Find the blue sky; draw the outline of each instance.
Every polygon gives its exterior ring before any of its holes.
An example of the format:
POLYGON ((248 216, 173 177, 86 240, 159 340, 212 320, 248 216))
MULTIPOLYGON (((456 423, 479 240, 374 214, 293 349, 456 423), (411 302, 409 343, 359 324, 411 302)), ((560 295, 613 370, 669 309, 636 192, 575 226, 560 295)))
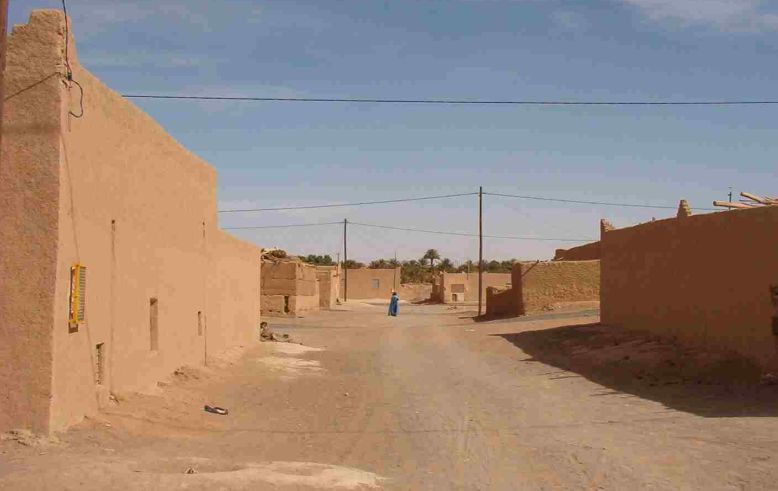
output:
MULTIPOLYGON (((751 0, 219 0, 68 1, 81 63, 117 92, 132 93, 244 96, 630 100, 777 99, 778 9, 774 2, 751 0)), ((511 107, 142 101, 136 103, 160 122, 179 141, 218 169, 221 208, 289 206, 476 191, 479 185, 491 192, 603 201, 626 201, 675 206, 681 197, 698 207, 710 207, 712 199, 725 199, 729 188, 777 196, 778 106, 714 107, 511 107)), ((622 226, 671 215, 673 211, 558 204, 485 197, 486 234, 583 239, 597 237, 600 217, 622 226)), ((348 220, 394 226, 468 232, 478 230, 475 197, 398 205, 222 216, 222 226, 270 225, 348 220)), ((476 240, 354 227, 350 231, 349 256, 364 260, 375 257, 418 258, 429 247, 456 261, 478 257, 476 240)), ((342 229, 331 226, 300 229, 241 231, 236 235, 264 246, 280 246, 294 253, 336 253, 341 247, 342 229)), ((549 258, 565 242, 486 240, 487 258, 549 258)), ((59 0, 11 1, 11 23, 24 23, 32 8, 57 8, 59 0)))

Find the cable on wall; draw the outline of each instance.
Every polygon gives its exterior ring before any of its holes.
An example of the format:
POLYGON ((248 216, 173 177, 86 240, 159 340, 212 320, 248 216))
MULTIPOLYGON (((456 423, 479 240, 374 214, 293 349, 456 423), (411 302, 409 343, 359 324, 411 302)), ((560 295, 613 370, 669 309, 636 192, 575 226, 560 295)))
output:
POLYGON ((69 58, 69 39, 70 35, 69 28, 69 20, 67 11, 66 0, 62 0, 62 7, 65 20, 65 55, 66 77, 70 87, 74 84, 78 87, 80 95, 80 111, 78 115, 70 110, 68 111, 70 115, 76 118, 81 118, 84 114, 84 108, 83 104, 84 100, 84 90, 80 83, 73 78, 73 73, 69 58))

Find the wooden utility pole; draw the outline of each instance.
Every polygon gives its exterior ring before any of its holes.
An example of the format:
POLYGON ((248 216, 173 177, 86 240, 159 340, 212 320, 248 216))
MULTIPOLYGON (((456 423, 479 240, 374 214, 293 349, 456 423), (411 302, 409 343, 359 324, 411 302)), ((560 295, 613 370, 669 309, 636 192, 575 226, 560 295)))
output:
POLYGON ((479 186, 479 192, 478 196, 479 202, 479 250, 478 279, 478 316, 482 315, 483 289, 483 188, 479 186))
POLYGON ((4 84, 4 75, 6 63, 7 30, 8 16, 8 10, 9 0, 0 0, 0 149, 2 149, 2 133, 3 109, 5 97, 4 84))
POLYGON ((344 240, 343 244, 344 252, 343 250, 344 256, 343 270, 344 276, 344 301, 348 301, 348 269, 347 265, 348 261, 347 250, 347 226, 348 222, 347 219, 344 219, 344 228, 343 232, 344 236, 344 240))

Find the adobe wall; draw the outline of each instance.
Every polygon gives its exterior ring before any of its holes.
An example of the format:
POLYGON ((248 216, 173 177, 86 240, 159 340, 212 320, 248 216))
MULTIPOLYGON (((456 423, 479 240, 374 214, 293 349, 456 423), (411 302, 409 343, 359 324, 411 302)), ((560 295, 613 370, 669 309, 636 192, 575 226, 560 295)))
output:
POLYGON ((512 270, 511 289, 504 290, 491 288, 487 291, 486 316, 516 316, 539 311, 556 303, 561 303, 599 300, 600 288, 600 261, 541 261, 514 263, 512 270))
POLYGON ((518 290, 514 288, 504 289, 490 287, 487 288, 486 303, 486 315, 492 317, 514 316, 521 315, 522 310, 521 305, 521 300, 518 294, 518 290))
MULTIPOLYGON (((444 273, 440 274, 440 290, 438 290, 438 299, 442 299, 442 303, 451 303, 474 302, 478 301, 478 272, 472 272, 470 273, 444 273), (456 301, 453 300, 454 289, 453 285, 464 285, 464 293, 459 295, 464 295, 456 301)), ((511 273, 483 273, 483 280, 482 287, 484 300, 486 297, 486 290, 491 287, 498 288, 505 288, 511 284, 511 273)))
POLYGON ((737 352, 772 370, 776 369, 776 337, 772 331, 772 311, 770 286, 778 284, 778 205, 655 221, 632 227, 605 231, 602 235, 602 284, 601 317, 604 324, 649 332, 693 344, 737 352))
MULTIPOLYGON (((0 376, 0 392, 15 400, 0 409, 0 429, 21 426, 43 431, 61 429, 96 411, 109 392, 147 390, 181 364, 202 364, 207 353, 250 340, 258 322, 259 254, 257 249, 219 231, 216 220, 215 170, 182 147, 150 117, 106 87, 79 65, 71 38, 70 61, 75 78, 84 88, 84 117, 69 116, 67 111, 80 112, 80 94, 77 88, 68 88, 59 74, 10 99, 4 122, 9 129, 3 140, 4 198, 10 205, 0 225, 0 251, 16 249, 16 254, 1 254, 6 271, 23 286, 14 292, 1 291, 0 332, 13 332, 0 354, 4 362, 16 359, 24 379, 24 386, 0 376), (78 263, 86 267, 86 320, 73 330, 68 325, 71 265, 78 263), (151 338, 151 298, 157 301, 158 345, 153 350, 151 338), (40 397, 30 416, 13 408, 22 408, 31 395, 50 394, 48 405, 40 397), (96 369, 99 343, 104 366, 99 381, 96 369), (19 235, 34 246, 19 254, 19 235), (21 291, 28 294, 37 289, 25 302, 15 302, 21 291), (17 360, 20 353, 26 353, 27 360, 17 360)), ((63 71, 64 19, 58 11, 35 11, 28 25, 14 28, 7 71, 8 95, 50 74, 63 71)))
POLYGON ((317 280, 319 284, 319 307, 326 310, 331 309, 336 303, 339 297, 339 268, 336 266, 316 266, 317 276, 317 280))
POLYGON ((62 108, 65 103, 61 78, 57 73, 61 68, 59 20, 51 16, 33 15, 29 25, 15 27, 8 41, 5 77, 5 101, 3 119, 3 145, 0 166, 0 301, 0 419, 0 432, 18 427, 45 433, 49 427, 53 349, 53 333, 55 290, 57 271, 57 241, 59 230, 60 153, 59 137, 63 124, 62 108), (34 88, 21 92, 35 84, 34 88))
POLYGON ((598 241, 567 249, 557 249, 555 252, 554 261, 574 261, 597 260, 601 259, 600 242, 598 241))
POLYGON ((401 272, 400 268, 392 269, 375 269, 363 268, 361 269, 350 269, 346 272, 344 271, 341 276, 341 295, 345 295, 345 288, 344 279, 346 274, 348 275, 348 290, 347 294, 349 300, 358 299, 363 299, 390 298, 393 291, 398 291, 400 287, 401 276, 401 272), (374 280, 378 280, 378 286, 376 289, 374 280))
POLYGON ((398 293, 400 299, 407 301, 421 301, 430 299, 432 294, 432 284, 425 283, 417 284, 416 283, 412 284, 401 284, 398 293))
POLYGON ((313 266, 294 260, 286 261, 263 261, 262 266, 261 294, 262 304, 262 314, 271 316, 300 315, 310 311, 319 309, 319 288, 317 276, 317 269, 313 266))
MULTIPOLYGON (((255 245, 242 241, 223 231, 217 230, 215 240, 216 253, 212 258, 213 271, 210 288, 206 290, 209 317, 204 319, 204 328, 207 344, 204 351, 210 356, 236 345, 247 345, 259 337, 258 327, 260 323, 261 295, 260 289, 261 281, 261 264, 259 250, 255 245), (208 329, 213 324, 219 329, 208 329)), ((196 319, 190 320, 190 326, 196 325, 196 319)))
POLYGON ((520 313, 535 312, 556 303, 591 301, 598 301, 600 296, 600 261, 596 260, 585 261, 522 262, 514 265, 513 282, 514 288, 517 288, 520 299, 520 313))

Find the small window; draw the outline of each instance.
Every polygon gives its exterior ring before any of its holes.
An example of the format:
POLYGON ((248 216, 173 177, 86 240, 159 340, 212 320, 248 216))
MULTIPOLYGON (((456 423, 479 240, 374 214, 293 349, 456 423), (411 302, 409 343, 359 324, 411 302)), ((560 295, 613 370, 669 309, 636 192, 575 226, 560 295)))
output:
POLYGON ((70 284, 69 315, 69 326, 70 332, 77 332, 79 325, 85 321, 85 306, 86 272, 86 268, 79 264, 71 265, 70 284))
POLYGON ((98 343, 95 348, 95 383, 98 385, 104 385, 105 375, 105 356, 104 343, 98 343))
POLYGON ((452 283, 451 288, 452 293, 464 293, 465 291, 465 285, 463 284, 453 284, 452 283))
POLYGON ((158 351, 159 345, 158 315, 158 298, 150 298, 150 351, 158 351))
POLYGON ((284 313, 287 314, 290 312, 289 299, 290 301, 289 296, 284 296, 284 313))
POLYGON ((202 336, 203 334, 203 316, 202 311, 198 311, 197 316, 197 330, 198 336, 202 336))
POLYGON ((380 280, 378 279, 372 279, 372 288, 377 290, 378 289, 380 288, 380 280))

